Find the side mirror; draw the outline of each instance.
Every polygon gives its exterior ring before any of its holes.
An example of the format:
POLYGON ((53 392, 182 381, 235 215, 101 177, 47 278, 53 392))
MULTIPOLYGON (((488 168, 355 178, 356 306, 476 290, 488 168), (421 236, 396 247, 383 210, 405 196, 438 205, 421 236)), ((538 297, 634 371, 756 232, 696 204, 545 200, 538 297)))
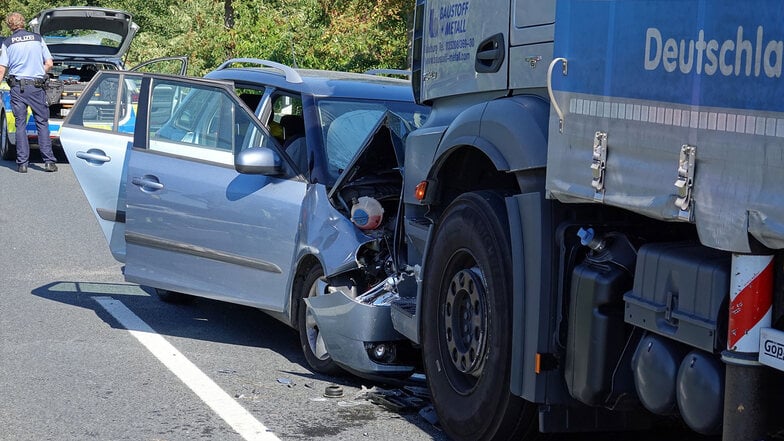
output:
POLYGON ((258 174, 274 176, 283 174, 282 162, 280 156, 272 149, 265 147, 254 147, 240 151, 235 158, 235 170, 240 173, 247 174, 258 174))

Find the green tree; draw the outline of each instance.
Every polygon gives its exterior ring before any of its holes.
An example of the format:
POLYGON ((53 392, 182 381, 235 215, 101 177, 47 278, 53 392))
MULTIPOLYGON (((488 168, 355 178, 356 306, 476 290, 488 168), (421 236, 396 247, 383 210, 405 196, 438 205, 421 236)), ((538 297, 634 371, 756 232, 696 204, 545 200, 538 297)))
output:
MULTIPOLYGON (((409 33, 415 0, 154 0, 92 0, 85 2, 87 6, 105 7, 129 11, 140 28, 126 60, 131 66, 145 60, 162 56, 188 55, 190 62, 189 74, 202 75, 230 57, 262 58, 300 67, 352 71, 362 71, 373 68, 404 68, 408 66, 409 33)), ((60 6, 84 5, 85 1, 65 0, 8 0, 0 4, 0 13, 4 18, 10 11, 20 11, 28 20, 44 9, 60 6)), ((4 25, 0 35, 8 34, 4 25)))

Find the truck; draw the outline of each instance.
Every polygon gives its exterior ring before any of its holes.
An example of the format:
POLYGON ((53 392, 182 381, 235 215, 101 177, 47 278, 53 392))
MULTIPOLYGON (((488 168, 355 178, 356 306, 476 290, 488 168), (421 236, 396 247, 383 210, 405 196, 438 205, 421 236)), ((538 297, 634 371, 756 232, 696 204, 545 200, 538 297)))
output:
MULTIPOLYGON (((266 70, 220 68, 207 79, 100 71, 63 123, 62 144, 115 256, 124 256, 126 281, 145 283, 168 294, 206 297, 258 307, 298 329, 306 361, 315 372, 334 374, 333 365, 358 375, 393 382, 423 372, 440 425, 453 440, 533 440, 550 433, 644 430, 672 425, 729 441, 761 440, 784 432, 773 411, 780 407, 784 353, 782 266, 784 243, 784 99, 784 10, 774 1, 684 0, 416 0, 410 80, 416 102, 430 107, 403 124, 392 107, 365 121, 354 106, 341 106, 351 117, 337 118, 329 109, 309 112, 308 137, 326 137, 336 149, 310 147, 301 163, 274 137, 271 115, 289 112, 290 100, 277 107, 268 97, 252 106, 241 97, 253 84, 228 75, 262 75, 266 70), (330 136, 331 131, 368 121, 364 135, 330 136), (209 106, 196 105, 201 95, 215 97, 209 106), (182 174, 184 161, 200 172, 182 174), (113 124, 102 128, 102 108, 113 124), (350 146, 354 155, 335 155, 350 146), (94 93, 105 82, 110 92, 94 93)), ((263 82, 264 96, 291 95, 305 76, 273 61, 255 62, 275 69, 275 82, 263 82)), ((341 76, 332 74, 319 85, 334 92, 341 76)))
MULTIPOLYGON (((784 9, 772 1, 752 1, 652 0, 417 0, 413 33, 412 84, 417 101, 433 109, 424 125, 407 135, 394 265, 400 280, 383 288, 395 297, 383 305, 385 319, 370 323, 397 331, 402 340, 420 349, 431 398, 442 427, 455 440, 535 439, 543 433, 640 430, 671 423, 703 435, 721 435, 724 440, 758 440, 781 432, 782 423, 772 417, 780 402, 784 352, 781 273, 784 242, 784 112, 784 25, 784 9)), ((345 353, 355 321, 339 319, 350 299, 337 300, 337 291, 306 300, 335 363, 359 372, 368 361, 345 353)), ((389 347, 364 343, 376 363, 394 363, 389 347)))

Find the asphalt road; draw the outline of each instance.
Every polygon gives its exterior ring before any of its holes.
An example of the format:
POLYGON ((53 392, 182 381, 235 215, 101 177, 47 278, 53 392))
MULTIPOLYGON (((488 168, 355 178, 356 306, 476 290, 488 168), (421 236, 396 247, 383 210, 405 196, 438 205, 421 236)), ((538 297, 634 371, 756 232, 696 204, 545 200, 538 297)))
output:
MULTIPOLYGON (((138 440, 161 441, 198 440, 407 440, 448 440, 442 432, 417 413, 392 412, 365 399, 367 389, 380 386, 350 376, 333 378, 310 373, 299 348, 295 331, 252 308, 199 299, 188 305, 171 305, 160 302, 150 289, 124 282, 121 264, 114 260, 69 165, 61 160, 58 173, 44 173, 39 162, 32 164, 27 175, 17 173, 14 162, 0 161, 0 392, 0 441, 138 440), (340 398, 324 398, 326 386, 339 385, 345 394, 340 398)), ((690 435, 651 433, 560 436, 557 440, 658 440, 703 439, 690 435)))
POLYGON ((46 173, 34 162, 26 175, 17 173, 14 162, 0 161, 0 370, 0 440, 23 441, 66 440, 276 440, 446 440, 445 434, 417 414, 392 412, 363 398, 367 388, 380 387, 353 377, 329 377, 311 374, 299 349, 298 336, 292 329, 252 308, 199 299, 188 305, 163 304, 147 289, 124 282, 121 263, 114 261, 69 165, 61 160, 58 173, 46 173), (128 311, 138 321, 132 334, 117 316, 117 308, 105 308, 107 303, 128 311), (344 392, 343 398, 324 398, 325 387, 337 383, 344 392), (255 438, 241 435, 243 427, 267 428, 263 436, 255 438), (186 358, 192 363, 191 370, 176 367, 186 358), (141 322, 153 330, 139 329, 141 322))

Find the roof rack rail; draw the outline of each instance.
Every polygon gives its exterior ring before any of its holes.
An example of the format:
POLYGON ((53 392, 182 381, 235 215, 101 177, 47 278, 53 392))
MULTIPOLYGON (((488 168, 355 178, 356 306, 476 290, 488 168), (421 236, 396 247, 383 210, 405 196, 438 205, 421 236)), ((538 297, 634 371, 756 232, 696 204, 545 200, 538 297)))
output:
POLYGON ((364 72, 365 74, 374 75, 398 75, 402 76, 411 77, 412 73, 410 70, 396 69, 372 69, 364 72))
POLYGON ((292 83, 302 83, 303 81, 301 77, 292 67, 276 62, 254 58, 234 58, 226 61, 216 68, 216 70, 221 70, 226 68, 232 64, 239 63, 255 64, 261 66, 274 68, 284 73, 287 82, 292 83))

